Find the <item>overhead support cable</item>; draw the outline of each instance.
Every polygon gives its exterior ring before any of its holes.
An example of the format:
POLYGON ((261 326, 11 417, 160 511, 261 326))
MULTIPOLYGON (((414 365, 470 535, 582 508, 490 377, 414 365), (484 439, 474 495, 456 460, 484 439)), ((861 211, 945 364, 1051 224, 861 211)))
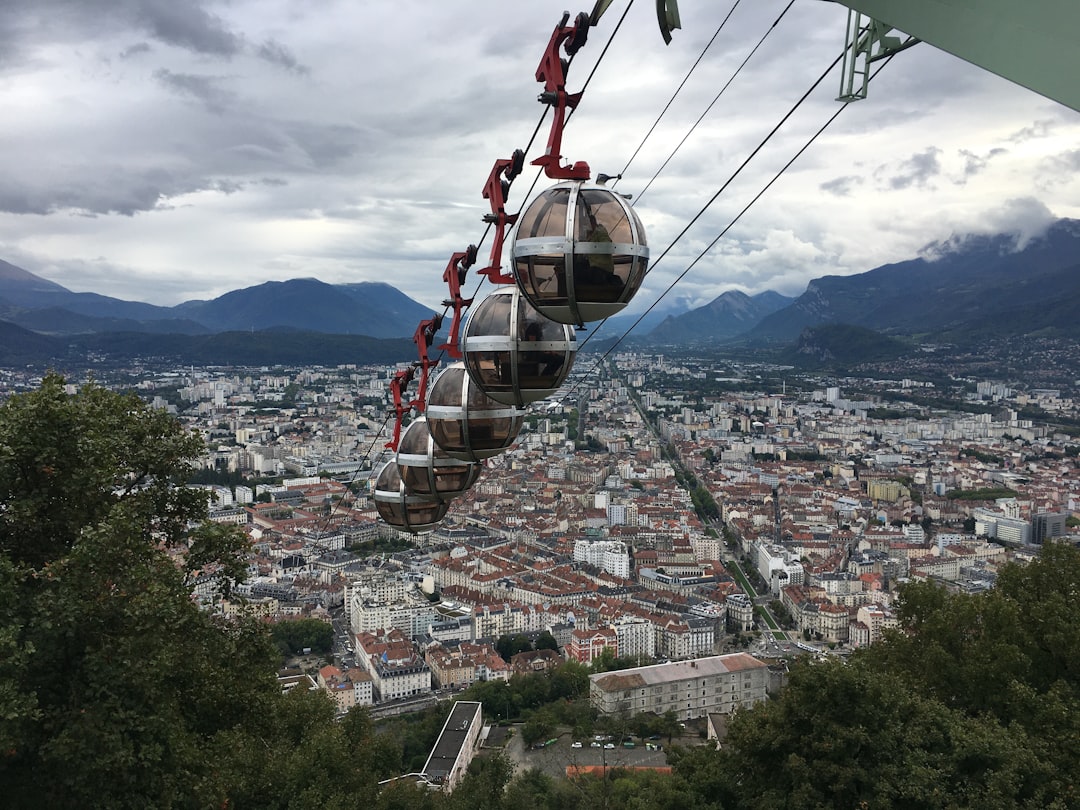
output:
POLYGON ((719 99, 768 37, 772 33, 794 3, 794 0, 789 0, 788 4, 747 55, 721 88, 714 98, 664 161, 641 191, 636 194, 638 203, 657 178, 679 151, 719 99))
MULTIPOLYGON (((376 432, 370 444, 359 462, 357 470, 355 470, 346 487, 349 488, 355 483, 361 468, 370 460, 372 451, 385 430, 390 420, 391 414, 388 413, 383 423, 376 432)), ((340 500, 335 502, 330 514, 327 515, 320 533, 328 531, 330 525, 337 513, 339 507, 344 501, 344 497, 340 500)), ((317 542, 311 544, 318 548, 325 548, 325 545, 317 542)))
MULTIPOLYGON (((655 130, 703 59, 705 55, 716 40, 737 7, 742 0, 735 0, 729 11, 684 77, 628 160, 619 174, 619 178, 626 173, 633 162, 655 130)), ((613 189, 617 182, 617 178, 612 184, 613 189)))
MULTIPOLYGON (((564 397, 563 402, 569 400, 583 380, 591 376, 610 355, 642 321, 729 231, 741 218, 796 161, 836 119, 852 101, 847 101, 842 104, 806 142, 773 176, 717 235, 671 283, 664 291, 617 339, 564 397)), ((775 134, 783 124, 821 83, 843 58, 842 53, 788 112, 759 145, 661 254, 661 260, 714 202, 752 158, 775 134)), ((579 352, 599 330, 602 323, 579 345, 579 352)), ((873 79, 891 60, 891 54, 869 78, 873 79)))

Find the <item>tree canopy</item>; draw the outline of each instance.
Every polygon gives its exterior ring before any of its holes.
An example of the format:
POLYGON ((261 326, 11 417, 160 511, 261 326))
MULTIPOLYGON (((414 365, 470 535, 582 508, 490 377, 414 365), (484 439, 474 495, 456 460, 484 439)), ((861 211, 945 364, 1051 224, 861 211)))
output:
POLYGON ((333 626, 328 622, 317 619, 295 619, 278 622, 272 626, 270 632, 275 643, 284 654, 293 655, 300 654, 305 648, 319 654, 325 654, 331 651, 334 635, 333 626))

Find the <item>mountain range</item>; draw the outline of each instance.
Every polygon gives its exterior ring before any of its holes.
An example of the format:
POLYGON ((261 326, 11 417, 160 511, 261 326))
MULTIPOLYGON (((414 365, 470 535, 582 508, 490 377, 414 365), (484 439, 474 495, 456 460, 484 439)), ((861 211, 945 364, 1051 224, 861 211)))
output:
POLYGON ((254 331, 281 329, 384 338, 411 337, 418 323, 434 313, 388 284, 369 282, 333 285, 309 278, 272 282, 236 290, 209 301, 191 300, 169 308, 88 293, 78 293, 0 260, 0 318, 42 334, 63 335, 121 331, 200 335, 232 331, 254 331))
POLYGON ((648 333, 647 338, 651 343, 670 344, 691 344, 701 342, 713 343, 717 341, 735 337, 752 329, 767 316, 792 304, 795 299, 770 290, 751 296, 737 290, 729 290, 703 306, 678 315, 671 315, 648 333))
MULTIPOLYGON (((917 258, 849 276, 826 276, 812 280, 804 293, 794 299, 769 290, 752 296, 731 289, 704 306, 691 309, 674 302, 642 319, 632 338, 634 345, 792 345, 796 355, 818 363, 843 356, 850 362, 860 346, 879 357, 901 351, 904 341, 876 341, 869 330, 893 338, 920 338, 962 343, 993 336, 1032 334, 1080 336, 1080 220, 1061 219, 1039 236, 1019 244, 1015 235, 963 236, 927 246, 917 258)), ((392 362, 416 358, 411 339, 418 323, 433 313, 387 283, 327 284, 312 278, 269 283, 236 290, 209 301, 189 301, 169 308, 90 293, 78 293, 0 260, 0 364, 48 362, 49 358, 97 353, 114 357, 157 356, 187 363, 392 362)), ((620 335, 634 323, 634 316, 622 315, 604 325, 603 337, 620 335)))
MULTIPOLYGON (((1009 336, 1037 333, 1080 337, 1080 220, 1062 219, 1052 224, 1042 235, 1019 244, 1016 235, 964 236, 926 246, 918 258, 847 276, 827 276, 812 280, 804 293, 793 300, 769 291, 751 297, 729 290, 705 306, 666 319, 636 344, 738 343, 748 345, 795 344, 808 328, 837 324, 859 327, 894 337, 920 337, 962 343, 978 340, 990 335, 1009 336)), ((856 331, 844 332, 851 339, 856 331)))
POLYGON ((1027 334, 1038 331, 1076 334, 1080 309, 1080 220, 1062 219, 1054 223, 1040 236, 1018 246, 1015 235, 967 236, 928 246, 920 258, 884 266, 853 276, 827 276, 811 281, 806 291, 787 307, 766 316, 744 336, 749 340, 762 339, 786 342, 796 339, 805 327, 828 323, 845 323, 895 335, 971 336, 992 332, 999 335, 1027 334))

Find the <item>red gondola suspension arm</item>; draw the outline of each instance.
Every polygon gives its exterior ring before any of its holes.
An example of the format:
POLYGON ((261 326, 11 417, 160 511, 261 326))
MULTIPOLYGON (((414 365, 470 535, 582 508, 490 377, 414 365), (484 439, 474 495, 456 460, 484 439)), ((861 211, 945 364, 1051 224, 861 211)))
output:
POLYGON ((580 161, 565 167, 561 165, 561 142, 568 109, 575 109, 583 93, 568 94, 565 89, 567 62, 560 57, 559 50, 563 46, 568 55, 572 56, 585 45, 590 24, 590 16, 584 12, 578 14, 573 26, 566 26, 570 13, 564 12, 561 22, 554 31, 535 74, 536 80, 544 83, 545 89, 537 100, 553 107, 554 114, 546 151, 543 156, 532 161, 532 165, 541 166, 549 178, 559 180, 589 180, 591 171, 587 163, 580 161))
POLYGON ((458 346, 462 312, 466 308, 471 305, 473 298, 464 299, 461 294, 461 288, 468 270, 475 262, 478 248, 474 245, 469 245, 466 251, 453 253, 443 276, 443 281, 447 283, 449 288, 451 297, 443 302, 444 306, 453 307, 453 315, 447 343, 441 344, 438 348, 446 352, 452 359, 461 359, 462 355, 458 346))
POLYGON ((511 183, 521 173, 524 162, 524 151, 516 149, 512 158, 497 160, 483 188, 482 196, 489 201, 492 213, 484 216, 483 221, 496 227, 488 266, 478 271, 478 275, 484 275, 494 284, 510 284, 515 282, 513 276, 501 272, 503 247, 507 228, 515 224, 518 218, 518 214, 507 214, 505 206, 511 183))

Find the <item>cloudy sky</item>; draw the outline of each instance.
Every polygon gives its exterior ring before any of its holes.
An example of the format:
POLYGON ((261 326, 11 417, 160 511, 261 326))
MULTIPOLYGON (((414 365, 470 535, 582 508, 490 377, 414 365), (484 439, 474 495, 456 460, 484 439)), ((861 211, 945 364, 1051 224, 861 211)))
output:
MULTIPOLYGON (((319 0, 3 0, 0 17, 0 257, 69 288, 169 306, 272 280, 313 276, 327 282, 388 281, 420 302, 439 309, 448 257, 484 236, 482 187, 495 161, 527 146, 542 112, 534 72, 561 11, 590 11, 541 0, 319 0)), ((1080 114, 921 43, 895 57, 871 86, 869 99, 850 105, 813 145, 685 277, 665 301, 700 305, 729 289, 798 295, 815 276, 860 272, 917 255, 927 244, 965 233, 1009 230, 1030 236, 1055 217, 1080 217, 1080 114)), ((835 70, 676 245, 671 242, 841 51, 847 10, 836 3, 796 0, 725 92, 716 95, 787 5, 786 0, 742 0, 637 156, 629 160, 731 8, 731 2, 680 0, 683 28, 664 46, 651 1, 634 3, 601 59, 627 3, 615 0, 574 61, 566 87, 575 92, 596 69, 563 140, 563 157, 612 175, 626 169, 618 191, 633 194, 655 258, 666 251, 630 310, 651 304, 836 109, 840 77, 835 70), (689 138, 690 126, 716 101, 689 138)), ((536 170, 528 167, 511 190, 510 209, 521 207, 536 170)), ((545 147, 548 119, 526 156, 531 160, 545 147)))

